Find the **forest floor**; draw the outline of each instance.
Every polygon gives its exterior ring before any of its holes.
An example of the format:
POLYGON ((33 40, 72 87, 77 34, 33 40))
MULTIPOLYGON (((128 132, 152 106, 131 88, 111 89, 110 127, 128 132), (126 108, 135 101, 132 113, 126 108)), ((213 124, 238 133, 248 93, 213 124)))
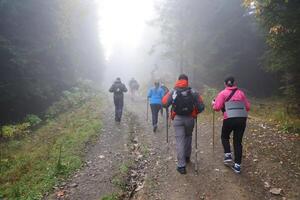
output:
POLYGON ((244 141, 244 151, 241 175, 234 174, 232 170, 223 165, 223 150, 220 142, 221 116, 216 114, 215 150, 212 149, 212 115, 207 111, 198 116, 198 173, 194 172, 195 156, 195 150, 192 154, 191 163, 187 165, 187 175, 180 175, 176 170, 176 159, 174 131, 172 125, 169 131, 169 141, 167 145, 164 120, 160 115, 160 125, 157 133, 153 133, 150 121, 146 122, 146 102, 141 99, 133 102, 126 98, 122 124, 114 123, 114 109, 110 102, 102 112, 102 132, 96 142, 89 145, 86 150, 86 163, 84 167, 73 175, 69 180, 56 187, 54 192, 44 199, 101 200, 100 199, 112 200, 116 199, 155 200, 161 199, 166 200, 192 200, 204 199, 223 200, 232 199, 236 200, 251 199, 300 199, 300 140, 299 135, 281 133, 275 125, 269 124, 263 119, 253 117, 249 119, 244 141))

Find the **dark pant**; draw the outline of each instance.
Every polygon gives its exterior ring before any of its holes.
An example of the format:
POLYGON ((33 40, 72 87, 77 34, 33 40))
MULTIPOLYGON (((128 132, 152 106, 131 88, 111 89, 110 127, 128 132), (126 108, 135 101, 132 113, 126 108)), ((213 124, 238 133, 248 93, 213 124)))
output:
POLYGON ((119 122, 121 121, 123 106, 124 102, 123 98, 119 97, 115 97, 114 99, 115 109, 115 121, 119 122))
POLYGON ((231 153, 230 144, 229 140, 231 132, 233 131, 233 137, 234 153, 235 163, 240 164, 241 164, 242 156, 242 142, 244 131, 246 127, 246 122, 247 118, 228 118, 230 119, 225 119, 223 122, 221 138, 224 149, 224 153, 231 153))
POLYGON ((159 104, 150 104, 152 115, 152 124, 153 126, 157 126, 158 120, 158 114, 161 108, 161 105, 159 104))

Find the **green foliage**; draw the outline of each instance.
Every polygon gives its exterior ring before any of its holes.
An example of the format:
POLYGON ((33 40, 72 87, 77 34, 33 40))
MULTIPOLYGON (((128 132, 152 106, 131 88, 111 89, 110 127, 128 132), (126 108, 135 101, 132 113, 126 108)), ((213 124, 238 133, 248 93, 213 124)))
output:
POLYGON ((119 198, 117 194, 113 193, 114 194, 107 195, 101 198, 101 200, 118 200, 119 198))
POLYGON ((267 121, 271 123, 275 123, 282 132, 289 133, 299 133, 300 131, 300 124, 299 113, 295 114, 293 114, 289 113, 288 105, 286 103, 285 99, 279 98, 276 98, 272 99, 265 99, 258 101, 254 99, 250 101, 252 102, 251 114, 262 118, 267 121))
POLYGON ((259 86, 263 81, 266 89, 269 86, 273 89, 274 78, 261 69, 260 62, 260 58, 264 51, 265 46, 263 37, 253 16, 249 15, 245 9, 241 6, 241 0, 235 0, 228 1, 220 0, 201 0, 166 0, 160 10, 160 16, 157 22, 161 30, 162 36, 161 46, 164 45, 163 57, 173 62, 177 69, 171 69, 177 73, 183 72, 189 74, 194 85, 200 86, 206 84, 212 87, 219 87, 226 76, 231 75, 236 76, 239 82, 239 86, 244 87, 256 94, 260 95, 265 94, 267 90, 259 86))
POLYGON ((203 97, 204 95, 204 103, 206 107, 205 106, 205 110, 207 110, 211 112, 212 110, 211 104, 213 99, 216 98, 217 94, 218 94, 218 90, 214 88, 208 87, 210 86, 205 85, 204 90, 203 97))
POLYGON ((17 136, 26 135, 24 134, 29 133, 29 129, 31 126, 31 124, 27 122, 23 123, 22 123, 15 125, 8 125, 2 126, 1 131, 1 133, 2 137, 7 138, 12 138, 17 136))
POLYGON ((1 143, 0 176, 0 192, 4 199, 41 199, 43 195, 62 179, 67 177, 75 170, 82 166, 82 153, 86 143, 99 133, 101 125, 100 122, 100 100, 99 96, 94 96, 81 105, 57 116, 52 120, 50 120, 33 132, 34 137, 30 136, 23 137, 18 140, 11 140, 5 143, 1 143))
POLYGON ((56 102, 51 106, 47 109, 45 116, 47 119, 51 119, 55 117, 55 116, 72 108, 80 106, 92 96, 95 95, 95 90, 91 87, 90 83, 85 81, 82 81, 77 84, 77 87, 74 87, 69 90, 63 91, 63 94, 59 101, 56 102))
POLYGON ((24 121, 29 123, 31 127, 34 127, 41 123, 43 121, 36 115, 30 114, 28 115, 27 115, 24 121))
POLYGON ((0 91, 1 95, 0 100, 1 107, 0 114, 0 121, 3 123, 20 121, 29 113, 38 114, 42 113, 54 102, 60 97, 62 91, 68 90, 75 85, 80 78, 98 80, 101 75, 102 57, 102 52, 99 41, 97 8, 94 1, 70 0, 53 0, 49 1, 31 0, 22 1, 14 0, 9 1, 5 0, 0 0, 0 61, 1 65, 0 74, 0 91))
POLYGON ((300 1, 296 0, 282 1, 284 0, 252 0, 254 1, 245 0, 245 5, 250 7, 254 5, 256 16, 258 20, 265 29, 265 38, 269 48, 266 50, 264 58, 265 63, 264 65, 267 70, 278 73, 282 80, 282 88, 286 96, 287 94, 287 99, 293 99, 293 103, 296 103, 299 96, 300 88, 300 39, 300 26, 299 22, 300 14, 300 1))

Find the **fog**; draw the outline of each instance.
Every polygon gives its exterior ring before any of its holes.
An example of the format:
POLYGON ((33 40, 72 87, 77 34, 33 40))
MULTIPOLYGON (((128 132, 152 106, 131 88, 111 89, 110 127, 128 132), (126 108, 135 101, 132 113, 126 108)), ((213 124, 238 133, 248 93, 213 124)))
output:
POLYGON ((229 1, 219 0, 129 0, 125 1, 115 0, 101 0, 85 1, 79 0, 49 1, 29 0, 25 3, 14 1, 0 1, 0 58, 1 64, 0 83, 1 101, 2 105, 0 111, 0 119, 21 119, 27 113, 42 113, 47 107, 60 98, 63 91, 71 89, 84 80, 89 80, 106 91, 115 78, 120 77, 126 85, 132 77, 136 78, 145 92, 155 79, 164 82, 171 88, 180 73, 186 73, 190 78, 190 85, 200 90, 205 86, 222 89, 224 78, 229 75, 235 75, 238 85, 242 88, 251 96, 258 97, 266 97, 290 94, 289 98, 296 99, 299 88, 299 74, 298 59, 297 32, 291 32, 297 25, 297 20, 286 15, 284 19, 290 22, 292 28, 288 29, 271 21, 263 15, 257 17, 256 12, 260 4, 251 4, 247 6, 248 1, 236 0, 229 1), (290 43, 275 36, 279 34, 289 34, 290 43), (292 48, 295 49, 288 52, 281 49, 292 48), (296 44, 291 47, 287 44, 296 44), (31 102, 36 102, 34 107, 31 102))

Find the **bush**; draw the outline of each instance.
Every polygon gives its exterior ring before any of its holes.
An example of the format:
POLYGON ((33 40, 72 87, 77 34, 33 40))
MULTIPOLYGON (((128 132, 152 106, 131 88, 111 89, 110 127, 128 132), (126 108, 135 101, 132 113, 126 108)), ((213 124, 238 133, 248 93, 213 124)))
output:
POLYGON ((1 133, 2 137, 6 138, 10 138, 20 135, 28 133, 29 131, 30 125, 31 127, 30 123, 26 122, 25 123, 21 123, 16 125, 6 125, 1 128, 1 133))
POLYGON ((32 114, 28 114, 30 115, 27 115, 24 121, 30 123, 31 128, 32 127, 34 127, 43 121, 37 116, 32 114))
POLYGON ((218 93, 217 89, 213 88, 208 87, 210 86, 205 85, 204 88, 204 94, 203 94, 205 98, 204 99, 204 103, 206 107, 205 107, 207 111, 212 111, 211 104, 212 100, 216 97, 218 93))

